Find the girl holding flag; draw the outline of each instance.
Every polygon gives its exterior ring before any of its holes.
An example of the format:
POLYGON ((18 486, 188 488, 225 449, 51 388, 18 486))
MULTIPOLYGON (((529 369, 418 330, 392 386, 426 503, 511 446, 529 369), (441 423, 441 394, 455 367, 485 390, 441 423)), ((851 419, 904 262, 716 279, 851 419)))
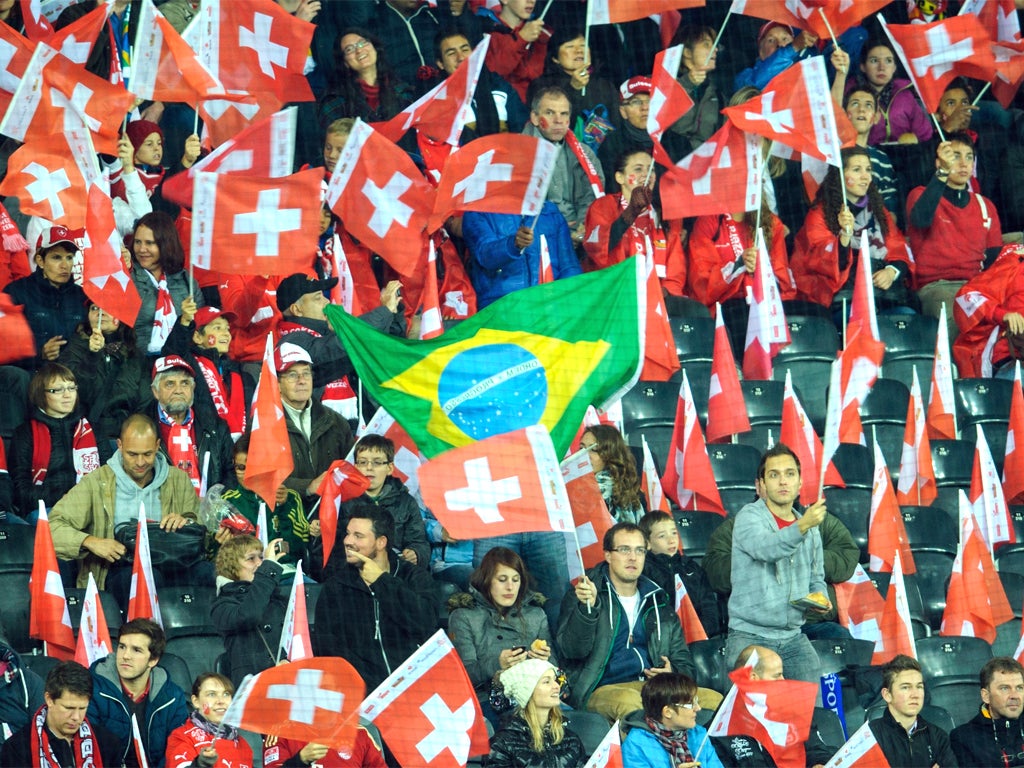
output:
POLYGON ((233 698, 235 687, 228 678, 221 674, 203 673, 196 678, 191 689, 191 703, 193 710, 185 724, 174 730, 168 738, 166 760, 167 766, 190 766, 194 768, 251 768, 254 764, 253 752, 246 740, 235 727, 223 725, 222 720, 233 698))

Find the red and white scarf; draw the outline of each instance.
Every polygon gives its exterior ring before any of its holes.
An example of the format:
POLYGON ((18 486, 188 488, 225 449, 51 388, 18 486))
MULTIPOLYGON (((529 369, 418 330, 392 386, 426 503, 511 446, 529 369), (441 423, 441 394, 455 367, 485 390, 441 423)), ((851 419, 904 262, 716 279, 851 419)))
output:
POLYGON ((229 393, 222 376, 213 361, 201 355, 195 355, 195 359, 207 385, 219 416, 228 424, 233 440, 237 441, 246 430, 246 418, 243 383, 238 372, 230 372, 231 389, 229 393))
POLYGON ((593 162, 590 157, 585 151, 582 144, 570 130, 565 136, 565 142, 578 160, 586 175, 594 193, 596 198, 601 198, 604 194, 603 187, 601 179, 593 162))
POLYGON ((162 408, 158 406, 161 438, 168 455, 171 465, 187 473, 195 489, 199 490, 201 486, 201 476, 196 447, 193 413, 191 409, 182 424, 178 424, 169 418, 164 412, 162 408))
MULTIPOLYGON (((77 423, 73 438, 73 462, 76 474, 76 485, 88 473, 98 468, 100 464, 97 444, 93 430, 87 419, 83 418, 77 423)), ((52 448, 50 429, 46 424, 36 419, 30 419, 33 442, 31 474, 33 485, 43 485, 48 471, 52 448)))
MULTIPOLYGON (((33 768, 62 768, 50 744, 50 736, 45 726, 48 708, 45 704, 35 713, 31 742, 33 757, 33 768)), ((87 719, 85 719, 72 740, 72 751, 75 768, 102 768, 102 760, 92 728, 87 719)))
POLYGON ((154 284, 157 290, 157 295, 152 332, 147 351, 152 354, 156 354, 160 352, 174 325, 178 316, 168 288, 166 273, 158 280, 149 272, 144 270, 154 284))

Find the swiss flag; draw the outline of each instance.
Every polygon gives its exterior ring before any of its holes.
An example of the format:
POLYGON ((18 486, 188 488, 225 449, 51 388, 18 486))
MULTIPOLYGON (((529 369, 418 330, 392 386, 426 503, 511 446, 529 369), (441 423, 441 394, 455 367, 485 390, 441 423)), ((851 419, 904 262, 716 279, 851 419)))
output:
POLYGON ((134 325, 141 305, 141 298, 122 257, 121 250, 122 242, 115 224, 111 199, 99 185, 93 184, 88 189, 88 208, 86 212, 86 242, 83 248, 83 264, 82 287, 87 296, 104 311, 129 326, 134 325))
POLYGON ((759 230, 757 234, 757 254, 752 285, 748 290, 749 313, 742 367, 743 376, 747 379, 768 380, 772 378, 772 360, 791 340, 783 308, 778 285, 764 241, 759 230))
POLYGON ((726 120, 722 127, 703 144, 671 168, 661 177, 663 214, 666 220, 695 216, 755 210, 759 202, 762 177, 761 138, 754 134, 745 132, 726 120))
POLYGON ((607 733, 584 766, 584 768, 623 768, 623 761, 621 753, 621 746, 618 721, 611 726, 607 733))
POLYGON ((12 97, 18 88, 32 57, 35 46, 8 24, 4 24, 0 29, 0 113, 5 113, 10 105, 12 97))
POLYGON ((1019 361, 1015 364, 1015 372, 1010 405, 1008 429, 1003 467, 1003 493, 1007 504, 1019 504, 1024 497, 1024 395, 1021 382, 1020 366, 1019 361), (1017 438, 1023 443, 1019 449, 1016 445, 1017 438))
POLYGON ((203 43, 194 47, 209 71, 229 89, 253 92, 273 92, 280 100, 289 102, 314 101, 314 96, 303 73, 316 26, 292 15, 272 0, 252 0, 243 3, 232 0, 211 0, 203 3, 197 15, 196 25, 203 43))
POLYGON ((149 618, 162 625, 157 592, 152 568, 147 521, 144 505, 140 503, 139 508, 136 543, 132 565, 132 574, 128 610, 128 621, 138 618, 149 618))
POLYGON ((679 44, 658 52, 655 56, 651 78, 651 92, 650 107, 647 120, 647 130, 654 143, 654 159, 666 166, 672 166, 673 162, 661 143, 661 138, 667 130, 695 105, 692 99, 677 79, 678 71, 682 57, 683 45, 679 44))
POLYGON ((892 572, 894 553, 899 552, 902 559, 904 574, 914 574, 916 570, 907 536, 903 519, 894 493, 886 464, 877 442, 874 446, 874 474, 868 530, 868 550, 870 558, 870 570, 877 572, 892 572))
POLYGON ((421 174, 407 154, 392 142, 357 119, 331 177, 327 193, 327 201, 332 211, 344 218, 347 230, 404 276, 413 277, 419 275, 428 215, 434 206, 434 190, 421 174))
POLYGON ((720 710, 708 731, 710 736, 748 735, 758 740, 772 756, 777 765, 800 766, 805 764, 805 743, 808 738, 818 687, 815 683, 793 680, 776 680, 764 681, 751 679, 752 667, 744 666, 731 672, 729 676, 735 685, 736 695, 723 701, 720 710))
POLYGON ((1016 541, 1008 507, 1002 489, 1002 485, 983 431, 981 425, 976 425, 976 448, 972 470, 972 477, 969 496, 981 534, 990 552, 994 551, 999 545, 1016 541))
POLYGON ((643 490, 647 503, 647 510, 654 511, 670 512, 670 508, 649 446, 645 436, 641 435, 643 458, 643 490))
POLYGON ((446 451, 422 465, 419 474, 421 493, 425 504, 455 539, 470 539, 530 531, 572 531, 574 527, 570 505, 558 460, 547 427, 533 425, 523 429, 490 437, 480 441, 446 451))
MULTIPOLYGON (((824 462, 831 462, 840 445, 839 432, 841 424, 842 405, 841 386, 841 362, 841 357, 832 362, 826 407, 826 418, 824 431, 822 437, 822 456, 818 469, 822 469, 824 462)), ((819 487, 822 494, 826 483, 825 472, 821 471, 819 487)))
POLYGON ((645 18, 649 15, 673 11, 683 8, 691 8, 704 6, 706 0, 590 0, 587 4, 587 25, 616 24, 645 18))
POLYGON ((274 358, 273 334, 268 334, 260 377, 252 401, 250 446, 244 478, 244 485, 254 491, 272 508, 275 503, 276 491, 292 472, 294 467, 287 430, 286 418, 282 406, 274 358))
MULTIPOLYGON (((378 408, 371 420, 358 431, 358 437, 368 434, 380 434, 390 439, 395 446, 394 476, 402 482, 414 497, 419 497, 419 485, 418 474, 420 466, 424 463, 424 459, 414 441, 405 429, 383 408, 378 408)), ((347 459, 351 460, 354 456, 351 452, 347 459)))
POLYGON ((704 628, 697 614, 692 601, 678 572, 674 577, 675 598, 674 603, 675 611, 680 619, 685 639, 687 644, 708 639, 704 628))
POLYGON ((681 508, 716 512, 722 516, 726 515, 714 477, 703 434, 698 419, 686 372, 683 371, 668 464, 662 478, 662 484, 668 496, 681 508))
POLYGON ((65 595, 60 575, 47 512, 44 505, 40 502, 34 542, 33 563, 30 584, 29 636, 45 641, 47 655, 70 660, 74 655, 75 642, 65 595))
POLYGON ((931 506, 937 496, 936 484, 931 456, 930 441, 925 425, 925 415, 922 394, 916 368, 914 366, 900 465, 897 493, 897 502, 901 505, 931 506))
MULTIPOLYGON (((70 146, 71 136, 51 136, 47 142, 34 142, 20 146, 9 158, 7 173, 0 185, 0 195, 17 196, 22 212, 54 222, 58 221, 71 229, 85 226, 88 184, 85 179, 91 171, 89 164, 95 165, 95 153, 88 143, 89 154, 74 152, 70 146)), ((83 138, 85 131, 78 131, 76 137, 83 138)))
POLYGON ((302 569, 302 563, 301 558, 297 563, 296 569, 290 591, 289 600, 284 619, 279 649, 278 659, 283 658, 293 662, 313 657, 302 569))
POLYGON ((1013 613, 991 556, 978 529, 969 503, 961 490, 959 508, 960 530, 960 540, 949 583, 947 589, 946 602, 939 634, 944 635, 979 637, 991 643, 996 639, 996 626, 1013 619, 1013 613))
POLYGON ((91 132, 94 145, 97 151, 116 155, 119 132, 124 116, 134 105, 134 96, 122 87, 104 81, 41 42, 36 48, 0 125, 0 132, 19 141, 34 140, 84 126, 91 132))
POLYGON ((810 30, 820 38, 830 38, 834 35, 838 36, 848 29, 857 25, 860 21, 888 4, 892 0, 857 0, 857 2, 831 2, 831 0, 735 0, 731 8, 731 12, 780 22, 797 28, 810 30))
POLYGON ((319 209, 309 202, 319 197, 323 171, 319 168, 311 168, 283 178, 267 179, 238 175, 201 172, 196 174, 193 199, 191 260, 196 267, 228 274, 290 274, 308 269, 310 257, 316 250, 319 227, 319 209))
POLYGON ((716 304, 716 319, 709 393, 706 435, 709 442, 728 441, 735 434, 749 432, 751 428, 740 384, 730 340, 725 328, 720 306, 716 304))
POLYGON ((355 740, 357 721, 356 710, 365 690, 365 683, 349 662, 338 657, 315 657, 274 666, 254 676, 247 676, 236 691, 222 723, 259 733, 300 740, 304 743, 315 742, 339 749, 351 748, 355 740))
POLYGON ((97 587, 92 573, 89 573, 87 586, 82 608, 79 631, 74 660, 88 669, 96 661, 105 657, 111 653, 113 648, 107 622, 100 601, 97 587))
POLYGON ((336 232, 333 236, 333 247, 330 252, 333 264, 333 276, 338 278, 338 282, 330 291, 330 299, 332 303, 340 305, 350 314, 358 316, 364 312, 358 298, 358 292, 350 264, 339 236, 336 232))
MULTIPOLYGON (((57 31, 45 41, 47 45, 56 50, 73 62, 84 67, 99 36, 107 30, 107 21, 113 9, 113 3, 104 3, 100 2, 93 10, 57 31)), ((111 82, 116 83, 122 82, 120 67, 111 76, 111 82)))
POLYGON ((680 363, 669 321, 660 280, 657 273, 652 246, 649 236, 646 240, 647 246, 645 254, 634 258, 644 258, 646 265, 646 321, 644 337, 644 361, 640 376, 641 380, 669 381, 680 368, 680 363))
POLYGON ((916 648, 900 556, 897 550, 894 556, 894 563, 888 591, 880 621, 880 640, 876 645, 871 664, 880 665, 889 661, 895 656, 901 654, 916 658, 916 648))
POLYGON ((370 485, 370 479, 352 464, 344 460, 335 460, 328 469, 322 482, 317 491, 321 499, 320 513, 321 533, 323 544, 323 554, 325 567, 336 543, 342 503, 358 498, 366 492, 370 485))
POLYGON ((955 413, 952 372, 945 305, 940 306, 940 312, 926 421, 929 439, 958 439, 958 434, 955 413))
POLYGON ((960 9, 960 15, 973 14, 987 31, 992 43, 992 52, 995 58, 996 77, 992 82, 992 91, 1003 107, 1008 108, 1021 84, 1024 79, 1024 56, 1019 55, 1024 51, 1024 46, 1014 0, 965 0, 960 9))
POLYGON ((244 175, 265 178, 281 178, 292 174, 296 129, 296 107, 289 107, 252 124, 195 163, 192 167, 165 180, 161 188, 161 193, 164 198, 180 206, 187 207, 192 206, 194 178, 198 172, 244 175))
POLYGON ((890 768, 890 764, 886 758, 871 729, 870 722, 865 722, 833 756, 827 764, 827 768, 890 768))
POLYGON ((195 52, 153 4, 152 0, 143 0, 138 8, 140 12, 135 40, 132 49, 132 67, 130 85, 134 93, 143 99, 194 104, 198 100, 218 95, 225 96, 225 88, 196 56, 195 52))
MULTIPOLYGON (((800 459, 801 473, 801 485, 800 502, 804 505, 813 504, 820 496, 818 484, 823 448, 822 444, 816 433, 793 388, 790 371, 787 371, 784 387, 784 396, 779 441, 792 449, 800 459)), ((825 476, 825 485, 845 487, 843 480, 830 460, 825 476)))
POLYGON ((236 137, 246 129, 270 117, 281 110, 285 102, 270 90, 247 91, 238 89, 229 89, 224 97, 207 99, 199 101, 199 112, 203 122, 203 142, 214 147, 218 147, 236 137))
POLYGON ((372 124, 374 128, 396 144, 411 127, 416 126, 418 133, 432 140, 457 147, 463 128, 471 112, 471 103, 489 46, 490 35, 484 35, 482 41, 476 45, 470 56, 459 65, 455 72, 389 121, 372 124))
POLYGON ((27 37, 33 41, 44 41, 48 39, 55 33, 51 22, 56 19, 56 14, 51 10, 49 11, 53 18, 49 18, 43 11, 42 4, 36 0, 19 0, 27 37))
POLYGON ((888 35, 896 52, 929 113, 937 111, 942 94, 948 84, 959 75, 989 82, 995 77, 996 66, 989 35, 975 15, 962 15, 924 24, 889 25, 880 17, 879 22, 888 35))
POLYGON ((437 276, 436 255, 436 249, 432 238, 428 242, 428 258, 422 295, 419 338, 423 340, 430 339, 442 335, 443 329, 437 276))
POLYGON ((571 580, 584 574, 576 570, 581 558, 583 569, 593 568, 604 561, 603 540, 605 534, 615 523, 608 510, 594 474, 588 451, 579 450, 560 463, 575 527, 575 536, 570 547, 567 539, 567 555, 571 580))
POLYGON ((862 565, 858 563, 850 579, 835 586, 838 619, 841 625, 847 628, 855 639, 869 641, 878 648, 882 648, 881 619, 885 606, 885 601, 867 575, 862 565))
POLYGON ((814 56, 798 62, 774 77, 757 96, 742 104, 721 110, 732 123, 742 130, 768 138, 800 152, 837 166, 841 162, 839 132, 847 130, 845 124, 841 130, 838 124, 849 121, 844 112, 835 113, 823 57, 814 56))
POLYGON ((478 138, 453 152, 449 157, 442 172, 429 225, 430 230, 438 229, 452 213, 463 211, 479 211, 536 216, 543 207, 558 151, 553 144, 539 138, 515 133, 500 133, 478 138))
POLYGON ((465 766, 470 757, 486 754, 489 750, 487 729, 472 685, 461 661, 447 636, 440 629, 393 672, 360 706, 358 714, 375 724, 400 765, 442 768, 465 766))

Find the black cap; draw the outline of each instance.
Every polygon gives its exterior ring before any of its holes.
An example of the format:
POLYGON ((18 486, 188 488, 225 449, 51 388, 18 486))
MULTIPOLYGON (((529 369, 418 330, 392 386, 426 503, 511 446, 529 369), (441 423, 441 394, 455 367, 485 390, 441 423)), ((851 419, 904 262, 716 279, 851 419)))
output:
POLYGON ((276 291, 276 300, 278 308, 282 313, 303 296, 310 293, 328 290, 338 284, 338 278, 334 277, 323 279, 318 279, 302 273, 295 273, 282 280, 276 291))

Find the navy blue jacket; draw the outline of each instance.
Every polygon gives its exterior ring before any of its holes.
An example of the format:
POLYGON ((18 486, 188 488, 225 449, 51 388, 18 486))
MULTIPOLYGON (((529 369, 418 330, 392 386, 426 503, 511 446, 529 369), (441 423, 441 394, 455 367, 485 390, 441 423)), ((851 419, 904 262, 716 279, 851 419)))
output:
POLYGON ((37 268, 31 275, 12 282, 4 290, 15 304, 24 306, 25 315, 33 333, 38 353, 49 339, 55 336, 62 336, 67 340, 72 338, 76 329, 86 318, 87 312, 85 306, 86 296, 82 288, 71 280, 60 286, 54 286, 43 275, 42 270, 37 268))

